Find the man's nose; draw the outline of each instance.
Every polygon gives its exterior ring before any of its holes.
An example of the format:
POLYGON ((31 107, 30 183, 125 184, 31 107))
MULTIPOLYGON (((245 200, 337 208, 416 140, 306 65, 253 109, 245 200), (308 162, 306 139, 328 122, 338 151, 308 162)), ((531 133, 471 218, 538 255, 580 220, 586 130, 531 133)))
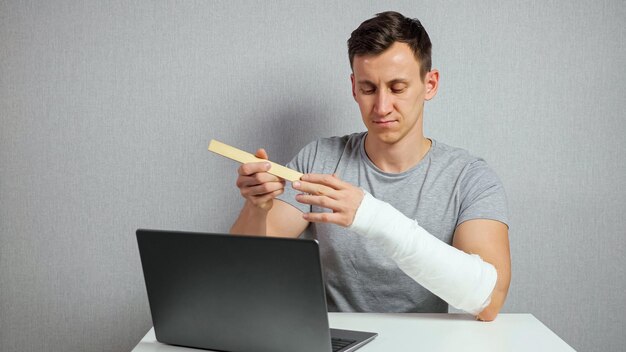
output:
POLYGON ((393 107, 392 98, 387 91, 381 89, 377 93, 376 101, 375 102, 374 111, 377 115, 382 116, 387 116, 393 111, 393 107))

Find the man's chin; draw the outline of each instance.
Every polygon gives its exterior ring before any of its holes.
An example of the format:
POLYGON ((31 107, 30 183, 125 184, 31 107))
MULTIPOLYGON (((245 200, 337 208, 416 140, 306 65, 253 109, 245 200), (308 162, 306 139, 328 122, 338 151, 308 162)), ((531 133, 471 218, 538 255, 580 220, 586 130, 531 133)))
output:
POLYGON ((398 142, 400 138, 398 134, 396 133, 388 132, 382 133, 372 132, 371 129, 368 133, 368 136, 383 144, 392 145, 398 142))

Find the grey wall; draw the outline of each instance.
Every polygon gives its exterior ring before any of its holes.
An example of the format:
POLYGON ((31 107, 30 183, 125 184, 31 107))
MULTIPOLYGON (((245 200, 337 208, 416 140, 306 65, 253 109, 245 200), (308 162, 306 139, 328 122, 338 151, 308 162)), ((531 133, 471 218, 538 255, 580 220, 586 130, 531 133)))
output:
POLYGON ((263 145, 275 161, 286 163, 299 148, 314 138, 363 130, 358 110, 350 95, 345 41, 357 24, 378 12, 391 8, 422 20, 434 43, 434 65, 442 71, 439 97, 426 105, 426 135, 484 157, 502 178, 510 200, 513 280, 504 312, 531 312, 573 347, 585 351, 619 351, 626 345, 625 176, 626 46, 626 7, 623 1, 580 1, 575 4, 552 1, 458 3, 406 1, 391 4, 317 1, 308 4, 291 2, 119 1, 2 1, 0 7, 0 349, 4 351, 130 351, 151 325, 134 234, 137 227, 226 232, 243 204, 234 185, 236 165, 205 150, 211 137, 251 151, 263 145))

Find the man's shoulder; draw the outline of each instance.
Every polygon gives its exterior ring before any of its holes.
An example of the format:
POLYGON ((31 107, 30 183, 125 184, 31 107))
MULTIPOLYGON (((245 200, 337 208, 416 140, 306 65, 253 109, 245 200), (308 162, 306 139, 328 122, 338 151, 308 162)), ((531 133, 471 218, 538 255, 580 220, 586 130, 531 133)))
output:
POLYGON ((433 163, 437 165, 437 169, 441 172, 460 181, 460 185, 462 189, 469 189, 473 187, 487 187, 493 185, 500 185, 500 180, 495 172, 482 157, 475 156, 465 149, 451 146, 439 142, 434 149, 433 163))
POLYGON ((467 150, 462 148, 449 145, 432 139, 431 159, 436 162, 449 166, 454 165, 464 168, 470 165, 478 163, 484 163, 484 159, 481 158, 472 154, 467 150))
POLYGON ((303 149, 315 150, 317 154, 323 154, 321 155, 341 153, 347 150, 358 150, 361 141, 365 135, 364 131, 342 136, 321 137, 311 142, 303 149))
POLYGON ((365 135, 365 132, 359 132, 341 136, 337 136, 327 137, 321 138, 317 140, 318 145, 327 148, 334 149, 339 148, 343 149, 347 147, 357 148, 365 135))
POLYGON ((298 170, 304 173, 324 173, 333 172, 336 168, 339 161, 346 158, 353 158, 358 157, 360 149, 360 143, 365 133, 355 133, 350 135, 319 138, 310 142, 301 149, 289 165, 289 166, 298 170))

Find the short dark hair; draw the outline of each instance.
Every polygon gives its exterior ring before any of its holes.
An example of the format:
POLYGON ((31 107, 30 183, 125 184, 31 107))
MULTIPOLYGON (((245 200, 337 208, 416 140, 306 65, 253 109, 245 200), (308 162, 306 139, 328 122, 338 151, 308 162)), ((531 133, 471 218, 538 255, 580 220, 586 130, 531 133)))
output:
POLYGON ((365 21, 355 30, 351 33, 351 37, 348 40, 348 51, 351 69, 353 65, 354 56, 361 55, 376 55, 380 54, 389 48, 396 42, 406 43, 412 50, 416 59, 420 64, 420 71, 422 80, 431 69, 431 53, 432 45, 429 36, 419 20, 408 18, 397 12, 389 11, 387 12, 379 13, 374 17, 365 21))

